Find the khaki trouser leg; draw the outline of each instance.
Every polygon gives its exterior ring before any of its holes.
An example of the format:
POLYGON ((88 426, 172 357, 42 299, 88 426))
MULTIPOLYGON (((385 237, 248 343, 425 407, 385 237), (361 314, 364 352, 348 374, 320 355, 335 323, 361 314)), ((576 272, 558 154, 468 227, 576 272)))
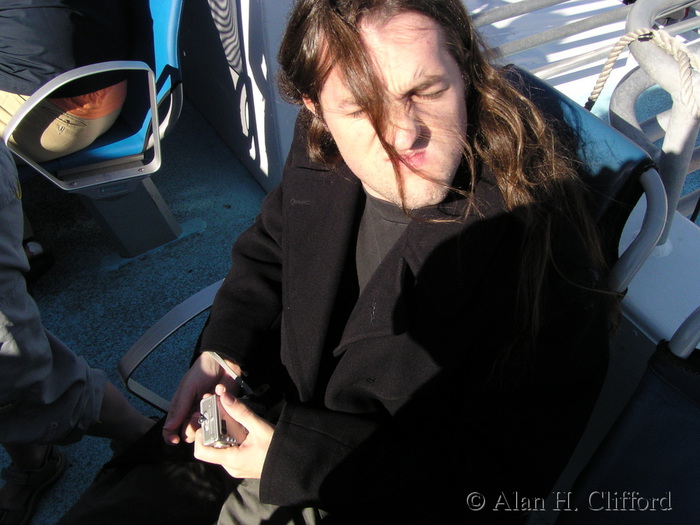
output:
POLYGON ((258 525, 262 523, 273 523, 277 525, 315 525, 321 523, 321 519, 327 514, 317 509, 311 508, 301 508, 283 507, 262 503, 259 498, 259 480, 247 479, 241 481, 236 490, 231 493, 222 508, 217 525, 258 525))
MULTIPOLYGON (((88 146, 113 125, 120 113, 121 109, 97 119, 84 119, 65 112, 48 100, 44 100, 24 119, 11 138, 10 143, 20 149, 36 162, 44 162, 76 152, 88 146)), ((27 96, 0 91, 0 134, 14 114, 27 99, 27 96)))

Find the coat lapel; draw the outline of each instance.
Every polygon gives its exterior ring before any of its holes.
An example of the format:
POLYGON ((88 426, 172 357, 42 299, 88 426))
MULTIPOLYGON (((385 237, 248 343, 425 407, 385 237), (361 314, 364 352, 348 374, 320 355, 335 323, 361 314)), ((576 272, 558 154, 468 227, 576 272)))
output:
POLYGON ((327 341, 333 335, 332 317, 336 308, 346 268, 350 248, 355 242, 355 223, 362 192, 360 182, 343 166, 333 171, 298 170, 287 194, 287 224, 292 225, 286 233, 287 254, 288 260, 284 261, 285 275, 283 331, 286 335, 282 350, 283 359, 298 388, 301 400, 309 400, 313 395, 327 341))

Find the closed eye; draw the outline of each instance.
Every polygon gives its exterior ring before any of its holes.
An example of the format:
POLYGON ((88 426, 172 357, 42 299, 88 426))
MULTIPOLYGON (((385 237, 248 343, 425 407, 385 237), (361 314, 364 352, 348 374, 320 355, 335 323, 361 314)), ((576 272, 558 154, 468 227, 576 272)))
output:
POLYGON ((416 93, 415 92, 414 97, 419 99, 422 100, 434 100, 440 98, 447 90, 447 88, 434 92, 430 93, 416 93))

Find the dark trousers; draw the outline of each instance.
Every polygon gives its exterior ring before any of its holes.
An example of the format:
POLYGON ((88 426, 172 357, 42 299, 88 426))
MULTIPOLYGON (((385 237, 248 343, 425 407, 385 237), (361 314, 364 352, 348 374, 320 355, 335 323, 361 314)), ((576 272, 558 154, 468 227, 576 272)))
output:
POLYGON ((183 443, 174 447, 165 444, 162 438, 162 420, 131 447, 104 465, 94 481, 71 509, 62 518, 57 525, 210 525, 257 525, 263 523, 270 525, 314 525, 321 522, 322 513, 314 508, 301 509, 275 506, 261 503, 258 496, 259 481, 255 480, 235 480, 222 467, 201 462, 193 457, 193 446, 183 443))

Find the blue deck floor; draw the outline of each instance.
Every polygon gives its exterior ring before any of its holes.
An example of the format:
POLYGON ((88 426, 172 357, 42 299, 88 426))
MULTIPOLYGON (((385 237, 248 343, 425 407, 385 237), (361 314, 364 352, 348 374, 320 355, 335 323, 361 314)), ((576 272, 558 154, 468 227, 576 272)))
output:
MULTIPOLYGON (((106 370, 111 381, 122 388, 116 372, 117 361, 141 334, 171 308, 200 289, 223 277, 228 267, 231 244, 241 231, 251 224, 259 208, 264 192, 234 155, 220 140, 193 106, 186 103, 181 118, 172 133, 163 142, 163 167, 152 178, 180 224, 197 218, 207 224, 203 230, 126 263, 117 270, 107 270, 104 262, 115 255, 100 229, 77 199, 56 189, 36 176, 23 181, 26 209, 35 230, 35 235, 56 258, 56 264, 31 288, 46 326, 93 366, 106 370)), ((53 524, 74 502, 111 454, 107 440, 86 437, 83 441, 63 448, 70 465, 65 474, 42 498, 32 525, 53 524)), ((147 382, 168 394, 185 370, 192 343, 184 340, 180 359, 171 368, 146 367, 147 382)), ((144 414, 157 415, 156 410, 135 399, 134 403, 144 414)), ((6 467, 10 462, 4 451, 0 453, 0 467, 6 467)))

